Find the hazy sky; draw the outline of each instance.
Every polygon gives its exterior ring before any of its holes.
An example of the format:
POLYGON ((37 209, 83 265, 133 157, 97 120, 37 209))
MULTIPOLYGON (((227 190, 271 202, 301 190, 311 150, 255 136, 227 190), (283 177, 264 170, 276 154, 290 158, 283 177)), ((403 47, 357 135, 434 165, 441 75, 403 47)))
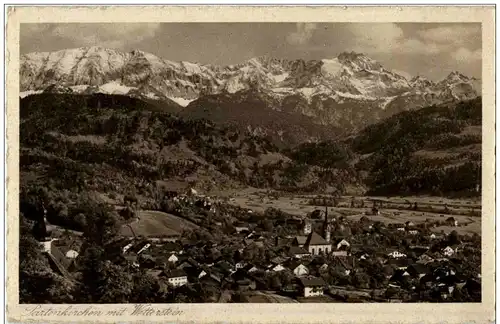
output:
POLYGON ((99 46, 127 50, 138 49, 155 54, 165 59, 224 65, 239 63, 256 56, 268 56, 293 59, 299 58, 308 59, 332 58, 344 51, 362 52, 383 64, 387 68, 412 75, 422 75, 437 80, 456 70, 470 76, 481 77, 481 25, 477 23, 442 23, 438 24, 422 23, 166 23, 131 23, 123 24, 111 23, 105 24, 88 23, 84 24, 21 24, 20 50, 22 54, 35 51, 50 51, 87 46, 99 46))

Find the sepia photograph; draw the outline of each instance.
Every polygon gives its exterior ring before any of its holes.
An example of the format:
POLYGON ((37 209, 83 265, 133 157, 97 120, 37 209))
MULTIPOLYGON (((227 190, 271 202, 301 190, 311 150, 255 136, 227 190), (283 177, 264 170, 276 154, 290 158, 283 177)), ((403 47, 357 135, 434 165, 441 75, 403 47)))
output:
POLYGON ((484 303, 483 204, 484 175, 483 30, 482 22, 355 22, 326 22, 312 19, 306 22, 85 22, 23 23, 19 24, 18 108, 18 215, 9 217, 18 223, 18 304, 256 304, 448 303, 484 303))

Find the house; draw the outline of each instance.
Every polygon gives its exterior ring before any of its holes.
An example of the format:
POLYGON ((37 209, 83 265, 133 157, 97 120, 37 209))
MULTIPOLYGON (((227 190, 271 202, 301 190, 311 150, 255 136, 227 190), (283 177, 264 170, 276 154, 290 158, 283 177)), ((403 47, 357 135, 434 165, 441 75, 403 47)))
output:
POLYGON ((246 262, 242 261, 238 262, 235 265, 235 269, 243 269, 247 264, 246 262))
POLYGON ((412 275, 412 277, 420 279, 426 275, 431 273, 430 269, 426 266, 422 264, 415 263, 408 266, 407 270, 410 275, 412 275))
POLYGON ((430 247, 431 246, 419 245, 413 245, 408 248, 413 252, 418 256, 419 256, 429 251, 430 247))
POLYGON ((195 260, 191 258, 189 258, 187 259, 175 267, 178 269, 184 269, 189 267, 200 268, 200 264, 195 260))
POLYGON ((448 246, 442 250, 443 255, 444 255, 448 257, 452 256, 453 255, 457 252, 456 249, 451 248, 453 247, 448 246))
POLYGON ((179 260, 177 256, 175 254, 171 254, 167 260, 168 262, 175 263, 179 260))
POLYGON ((258 266, 251 264, 247 264, 244 268, 244 270, 248 273, 253 273, 257 272, 261 270, 258 266))
POLYGON ((417 235, 418 234, 418 230, 414 229, 412 229, 407 232, 412 235, 417 235))
POLYGON ((131 242, 129 243, 122 248, 122 253, 125 254, 134 244, 135 243, 131 242))
POLYGON ((246 233, 250 232, 249 228, 246 226, 236 226, 234 227, 236 231, 238 234, 241 233, 246 233))
POLYGON ((411 221, 407 221, 406 223, 405 221, 405 226, 408 228, 410 228, 416 225, 411 221))
POLYGON ((289 249, 289 253, 294 256, 294 257, 299 259, 310 255, 310 253, 303 248, 298 246, 291 246, 289 249))
POLYGON ((425 264, 433 262, 434 260, 429 254, 425 253, 418 258, 417 263, 425 264))
POLYGON ((157 262, 156 258, 149 254, 141 254, 138 258, 139 263, 141 267, 150 269, 155 267, 157 266, 157 262))
POLYGON ((214 265, 212 269, 224 275, 228 275, 232 273, 234 268, 232 264, 225 260, 221 260, 214 265))
POLYGON ((458 221, 453 217, 448 217, 445 222, 447 225, 448 226, 454 226, 454 227, 458 226, 458 221))
POLYGON ((305 277, 299 278, 299 284, 301 293, 303 297, 322 296, 324 293, 324 288, 326 284, 322 278, 315 277, 309 276, 310 277, 305 277))
POLYGON ((220 285, 222 282, 222 280, 219 275, 211 272, 208 273, 200 278, 199 281, 205 285, 216 286, 220 286, 220 285))
POLYGON ((305 220, 303 226, 304 224, 303 229, 303 233, 306 235, 310 234, 312 229, 312 225, 310 220, 305 220))
POLYGON ((322 237, 315 232, 311 232, 307 237, 307 239, 304 245, 305 249, 306 249, 313 255, 318 255, 323 253, 327 254, 331 252, 331 244, 328 242, 322 237))
POLYGON ((273 264, 269 265, 267 272, 268 271, 279 272, 285 270, 285 266, 284 268, 281 264, 273 264))
POLYGON ((389 282, 392 283, 400 284, 410 279, 410 275, 406 270, 402 269, 398 269, 398 271, 397 269, 391 278, 390 278, 389 282))
POLYGON ((78 257, 79 253, 76 251, 72 249, 71 249, 67 251, 65 255, 67 257, 65 258, 72 259, 76 259, 78 257))
POLYGON ((143 245, 137 252, 138 255, 142 253, 147 250, 147 249, 151 247, 151 244, 149 243, 147 243, 143 245))
POLYGON ((126 255, 122 257, 127 261, 129 265, 131 265, 136 268, 140 267, 139 263, 137 261, 138 258, 137 255, 126 255))
POLYGON ((183 252, 182 246, 173 242, 166 242, 160 245, 164 252, 168 253, 172 253, 181 254, 182 250, 183 252))
POLYGON ((46 252, 47 256, 49 259, 49 263, 52 269, 60 274, 64 276, 70 276, 68 271, 72 271, 75 266, 75 259, 69 258, 67 257, 65 252, 69 251, 68 250, 68 246, 62 245, 50 244, 50 250, 46 252))
POLYGON ((187 279, 187 274, 181 269, 174 269, 164 273, 164 275, 167 279, 168 283, 175 287, 183 286, 183 285, 187 284, 188 280, 187 279))
POLYGON ((345 250, 339 250, 331 252, 331 255, 335 257, 346 257, 348 254, 349 253, 345 250))
POLYGON ((271 258, 273 259, 269 260, 275 264, 283 263, 287 261, 288 260, 290 259, 287 257, 275 256, 277 257, 271 258))
POLYGON ((292 271, 295 276, 299 277, 310 274, 309 273, 309 269, 303 264, 299 262, 290 262, 290 265, 289 263, 288 268, 292 271))
POLYGON ((307 236, 297 236, 293 239, 292 244, 292 246, 304 247, 305 244, 307 240, 307 236))
POLYGON ((323 264, 319 266, 318 270, 321 271, 327 271, 329 266, 328 265, 327 263, 323 263, 323 264))
POLYGON ((359 260, 366 260, 370 258, 370 257, 367 253, 363 253, 359 258, 359 260))
POLYGON ((435 235, 437 234, 431 233, 429 237, 431 239, 436 239, 437 236, 435 235))
POLYGON ((387 254, 388 257, 393 258, 402 258, 407 256, 407 255, 397 250, 393 250, 387 254))
POLYGON ((341 240, 337 243, 336 248, 338 250, 345 250, 350 247, 350 243, 344 239, 341 240))
POLYGON ((387 264, 398 270, 406 270, 410 263, 410 260, 409 260, 405 258, 399 258, 397 259, 390 259, 387 264))
POLYGON ((240 291, 255 290, 256 288, 256 282, 253 280, 249 278, 242 278, 244 279, 235 280, 234 283, 233 287, 240 291))

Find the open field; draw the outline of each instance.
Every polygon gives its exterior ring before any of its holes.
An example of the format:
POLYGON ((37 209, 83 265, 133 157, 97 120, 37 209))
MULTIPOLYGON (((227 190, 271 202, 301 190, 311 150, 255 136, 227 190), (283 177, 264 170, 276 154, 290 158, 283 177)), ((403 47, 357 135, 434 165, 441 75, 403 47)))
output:
MULTIPOLYGON (((415 223, 422 223, 428 219, 432 221, 443 221, 449 217, 454 217, 458 222, 460 226, 456 227, 442 226, 431 229, 437 232, 442 230, 446 233, 456 230, 460 234, 481 233, 480 199, 451 199, 439 197, 425 197, 354 197, 357 202, 364 201, 365 208, 350 207, 351 197, 341 197, 339 207, 329 207, 329 215, 334 216, 343 216, 349 219, 358 220, 365 215, 375 221, 380 221, 386 223, 404 223, 411 220, 415 223), (379 208, 381 215, 369 215, 374 200, 382 202, 385 207, 379 208), (409 205, 417 202, 419 210, 415 211, 408 209, 409 205), (445 205, 449 212, 443 212, 445 205), (472 210, 477 215, 470 215, 472 210)), ((287 213, 303 217, 316 209, 321 209, 325 207, 309 205, 309 201, 315 196, 290 196, 274 198, 267 196, 261 191, 244 191, 234 195, 232 204, 257 211, 263 211, 271 207, 279 209, 287 213)))
POLYGON ((122 227, 120 233, 125 236, 146 236, 144 237, 153 236, 174 235, 182 233, 182 231, 197 228, 198 226, 191 222, 175 215, 157 211, 140 211, 140 219, 122 227), (133 232, 129 229, 132 228, 133 232))

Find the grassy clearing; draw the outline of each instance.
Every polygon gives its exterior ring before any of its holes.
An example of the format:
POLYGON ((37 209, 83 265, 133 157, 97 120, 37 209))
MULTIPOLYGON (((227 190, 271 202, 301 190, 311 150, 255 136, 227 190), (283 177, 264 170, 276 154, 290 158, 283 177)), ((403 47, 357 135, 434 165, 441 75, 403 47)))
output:
POLYGON ((182 233, 184 230, 195 229, 199 227, 190 221, 189 221, 174 215, 157 211, 141 211, 139 220, 133 222, 128 225, 122 225, 121 234, 125 236, 134 236, 132 235, 149 237, 167 235, 174 235, 182 233), (133 232, 129 229, 132 228, 133 232))

